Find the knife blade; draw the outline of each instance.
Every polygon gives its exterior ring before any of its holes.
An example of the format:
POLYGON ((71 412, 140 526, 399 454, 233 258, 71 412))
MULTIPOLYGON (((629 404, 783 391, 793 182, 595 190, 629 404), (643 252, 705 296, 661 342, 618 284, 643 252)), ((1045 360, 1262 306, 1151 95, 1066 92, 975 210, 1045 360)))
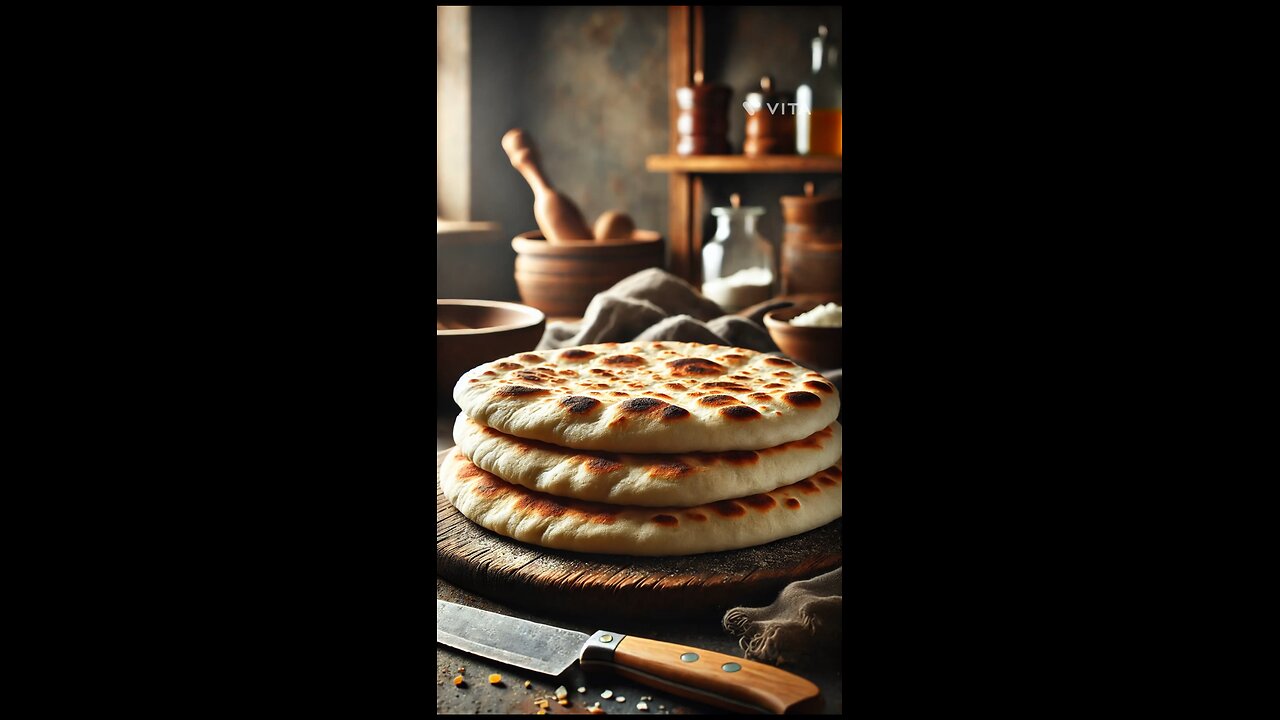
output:
POLYGON ((437 599, 437 642, 496 661, 550 675, 560 675, 577 661, 585 668, 608 669, 637 682, 718 707, 747 713, 776 713, 812 711, 821 705, 820 690, 812 682, 772 666, 702 649, 601 630, 591 635, 464 606, 437 599))

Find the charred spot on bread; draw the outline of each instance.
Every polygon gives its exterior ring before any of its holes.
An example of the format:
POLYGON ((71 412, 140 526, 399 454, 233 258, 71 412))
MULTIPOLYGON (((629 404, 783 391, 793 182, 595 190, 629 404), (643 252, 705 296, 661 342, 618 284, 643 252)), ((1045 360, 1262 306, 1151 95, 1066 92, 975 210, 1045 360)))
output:
POLYGON ((745 508, 733 500, 712 503, 708 506, 715 512, 723 517, 739 517, 746 514, 745 508))
POLYGON ((602 456, 592 456, 584 465, 589 471, 597 473, 606 473, 615 471, 622 468, 622 463, 617 460, 602 456))
POLYGON ((673 405, 669 405, 668 407, 664 408, 661 414, 664 420, 673 421, 689 417, 690 413, 683 408, 673 405))
POLYGON ((809 479, 805 479, 791 485, 791 487, 795 488, 806 494, 813 494, 821 492, 819 488, 809 479))
POLYGON ((576 361, 583 361, 596 356, 595 352, 577 348, 572 348, 562 352, 559 356, 560 359, 576 361))
POLYGON ((601 362, 608 365, 623 366, 637 366, 647 364, 647 361, 643 358, 635 355, 625 354, 615 355, 604 357, 601 362))
POLYGON ((801 506, 799 501, 794 498, 788 498, 785 502, 786 507, 790 509, 797 509, 801 506))
POLYGON ((498 388, 495 392, 495 396, 506 397, 525 397, 545 394, 549 394, 549 390, 542 388, 538 388, 516 385, 506 385, 498 388))
POLYGON ((772 356, 764 358, 764 363, 778 367, 790 367, 796 364, 786 359, 772 356))
POLYGON ((526 353, 519 356, 519 359, 523 360, 527 362, 541 362, 545 359, 538 355, 526 353))
POLYGON ((728 395, 718 394, 716 395, 708 395, 699 399, 698 403, 705 406, 713 407, 717 407, 739 403, 734 397, 728 395))
POLYGON ((741 498, 742 502, 761 512, 766 512, 777 505, 776 501, 771 495, 760 493, 741 498))
POLYGON ((653 516, 652 521, 660 525, 671 527, 678 525, 678 519, 672 515, 664 514, 661 514, 653 516))
POLYGON ((833 394, 835 391, 833 386, 823 381, 810 380, 804 382, 804 386, 813 390, 830 394, 833 394))
POLYGON ((685 515, 686 517, 696 521, 703 522, 707 521, 707 516, 699 512, 686 512, 685 515))
POLYGON ((717 375, 722 374, 727 370, 724 366, 705 358, 682 358, 666 362, 672 375, 683 377, 688 376, 717 375))
POLYGON ((733 405, 735 406, 722 407, 719 411, 722 416, 730 419, 742 421, 757 419, 762 417, 759 411, 744 405, 733 405))
POLYGON ((720 457, 730 464, 739 465, 756 464, 759 460, 759 455, 756 451, 742 450, 727 451, 720 454, 720 457))
POLYGON ((515 373, 515 376, 525 381, 533 383, 541 383, 545 381, 545 377, 541 375, 528 371, 521 370, 521 371, 515 373))
POLYGON ((783 396, 785 401, 794 406, 801 407, 816 407, 822 404, 821 398, 814 394, 806 391, 787 392, 783 396))
POLYGON ((649 397, 638 397, 630 399, 619 404, 620 409, 627 412, 638 413, 648 412, 666 403, 658 399, 649 397))
POLYGON ((751 389, 739 382, 717 381, 711 381, 702 384, 702 387, 716 388, 738 392, 746 392, 751 389))
POLYGON ((576 395, 563 398, 559 403, 568 409, 570 413, 579 414, 586 414, 601 404, 599 400, 589 397, 576 395))
POLYGON ((693 472, 693 467, 679 460, 667 460, 650 466, 649 475, 656 477, 662 477, 671 478, 683 476, 693 472))
POLYGON ((464 479, 472 477, 477 478, 468 486, 468 492, 477 497, 484 498, 501 494, 505 490, 509 489, 509 486, 504 487, 505 482, 485 473, 489 477, 478 476, 473 473, 469 473, 468 468, 463 468, 459 473, 459 477, 464 479))

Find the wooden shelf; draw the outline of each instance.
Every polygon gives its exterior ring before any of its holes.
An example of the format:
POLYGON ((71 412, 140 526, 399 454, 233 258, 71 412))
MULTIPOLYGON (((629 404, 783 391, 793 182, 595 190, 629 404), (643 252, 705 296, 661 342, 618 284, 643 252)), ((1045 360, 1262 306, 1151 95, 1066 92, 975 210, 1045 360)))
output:
POLYGON ((685 156, 665 154, 647 156, 646 169, 651 172, 669 172, 699 174, 727 173, 842 173, 842 157, 785 155, 750 157, 742 155, 711 155, 685 156))

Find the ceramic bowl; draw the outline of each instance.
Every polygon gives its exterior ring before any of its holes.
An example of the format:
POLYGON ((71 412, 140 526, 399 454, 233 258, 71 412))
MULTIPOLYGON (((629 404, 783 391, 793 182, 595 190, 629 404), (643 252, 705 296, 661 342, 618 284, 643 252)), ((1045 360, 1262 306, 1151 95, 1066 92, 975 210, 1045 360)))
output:
POLYGON ((649 267, 663 267, 664 247, 663 238, 657 231, 637 229, 629 240, 546 242, 539 231, 522 233, 513 239, 512 245, 517 254, 515 265, 515 280, 521 300, 555 318, 581 317, 595 295, 609 289, 620 280, 649 267))
POLYGON ((515 303, 473 299, 437 299, 437 392, 444 397, 450 397, 458 378, 467 371, 486 362, 524 351, 532 351, 540 341, 546 324, 546 315, 538 309, 515 303))
POLYGON ((824 370, 842 367, 842 327, 808 327, 791 325, 789 321, 793 318, 812 309, 816 305, 792 307, 773 311, 764 315, 764 322, 772 338, 783 353, 824 370))

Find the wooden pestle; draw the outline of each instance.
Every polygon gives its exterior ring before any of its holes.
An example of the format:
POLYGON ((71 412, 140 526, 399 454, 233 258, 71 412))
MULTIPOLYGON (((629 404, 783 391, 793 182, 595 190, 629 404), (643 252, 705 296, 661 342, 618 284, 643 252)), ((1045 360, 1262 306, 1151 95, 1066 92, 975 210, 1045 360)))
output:
POLYGON ((534 193, 534 214, 536 223, 548 242, 555 243, 571 240, 594 240, 593 231, 589 229, 581 212, 571 200, 554 189, 546 179, 539 165, 536 150, 531 140, 523 130, 517 128, 509 131, 503 137, 501 142, 512 164, 527 181, 534 193))

